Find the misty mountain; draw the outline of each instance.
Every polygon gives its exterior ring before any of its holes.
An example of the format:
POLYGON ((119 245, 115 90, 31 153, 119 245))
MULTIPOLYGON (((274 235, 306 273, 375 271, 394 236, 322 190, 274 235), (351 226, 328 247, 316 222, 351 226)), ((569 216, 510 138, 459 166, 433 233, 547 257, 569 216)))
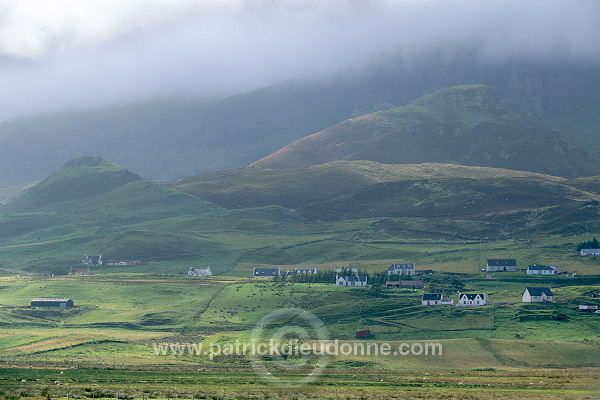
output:
POLYGON ((146 178, 168 180, 212 170, 247 165, 279 149, 294 140, 322 130, 347 119, 404 105, 425 94, 458 84, 483 83, 494 87, 504 99, 508 110, 519 113, 531 113, 561 129, 570 137, 594 151, 600 150, 597 140, 592 140, 600 131, 600 116, 596 111, 600 105, 600 69, 595 62, 578 62, 510 60, 484 63, 477 61, 475 54, 466 51, 449 59, 441 54, 435 54, 408 65, 395 56, 374 62, 367 71, 339 73, 334 79, 289 81, 213 102, 183 101, 169 101, 121 106, 95 110, 26 118, 0 124, 0 188, 42 179, 51 171, 58 169, 69 159, 84 154, 102 156, 128 168, 146 178))
POLYGON ((551 128, 532 115, 520 115, 509 112, 497 92, 485 85, 465 85, 442 90, 420 98, 410 105, 370 114, 345 121, 325 130, 295 141, 277 152, 254 163, 250 166, 265 168, 295 168, 326 163, 337 160, 368 160, 388 164, 402 164, 436 162, 464 165, 494 167, 535 172, 566 177, 593 175, 600 174, 600 162, 580 147, 570 142, 558 131, 551 128))

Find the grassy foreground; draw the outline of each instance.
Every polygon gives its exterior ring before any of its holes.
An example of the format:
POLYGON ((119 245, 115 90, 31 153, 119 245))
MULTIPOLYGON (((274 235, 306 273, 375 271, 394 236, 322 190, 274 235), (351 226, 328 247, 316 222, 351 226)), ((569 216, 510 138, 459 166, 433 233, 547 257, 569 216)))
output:
POLYGON ((594 369, 514 371, 439 371, 425 374, 420 371, 395 371, 364 369, 345 370, 337 369, 328 370, 319 381, 302 387, 286 388, 270 386, 259 380, 251 369, 236 367, 149 370, 33 368, 11 368, 0 368, 0 394, 6 398, 30 397, 51 398, 74 398, 167 399, 171 398, 204 399, 402 399, 424 398, 429 399, 594 399, 600 389, 594 369))
MULTIPOLYGON (((57 398, 176 398, 233 399, 260 398, 301 399, 318 398, 343 399, 418 398, 441 399, 594 399, 600 388, 596 372, 600 355, 600 317, 575 311, 576 303, 596 301, 582 296, 582 292, 599 288, 593 277, 578 279, 555 278, 549 283, 562 301, 555 304, 523 305, 518 298, 523 287, 531 285, 531 279, 510 275, 490 281, 475 275, 460 275, 470 289, 487 291, 494 305, 485 307, 420 307, 420 291, 385 291, 375 298, 365 289, 341 288, 326 284, 296 284, 238 277, 191 278, 177 275, 112 274, 83 277, 4 276, 0 278, 0 398, 13 399, 20 397, 57 398), (325 324, 331 338, 351 344, 389 344, 394 350, 404 343, 440 343, 443 354, 425 355, 338 354, 330 359, 320 376, 301 386, 293 383, 309 376, 306 368, 281 368, 274 357, 263 362, 286 385, 271 385, 269 375, 255 370, 248 355, 179 352, 168 349, 164 353, 156 352, 156 343, 184 344, 191 343, 224 347, 236 341, 248 341, 265 316, 273 311, 291 308, 309 310, 325 324), (27 307, 31 297, 73 297, 77 306, 67 311, 32 310, 27 307), (370 329, 373 335, 365 341, 353 338, 358 329, 370 329)), ((281 321, 265 333, 267 338, 296 325, 296 321, 281 321)))

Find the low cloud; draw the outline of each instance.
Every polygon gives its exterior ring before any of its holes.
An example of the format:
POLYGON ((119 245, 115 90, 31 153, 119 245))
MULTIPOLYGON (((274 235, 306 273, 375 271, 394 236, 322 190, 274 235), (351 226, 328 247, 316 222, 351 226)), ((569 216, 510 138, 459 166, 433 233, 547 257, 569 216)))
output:
POLYGON ((450 55, 455 48, 472 48, 482 60, 493 61, 510 57, 534 57, 542 59, 600 59, 600 2, 593 0, 561 1, 417 0, 220 0, 208 1, 126 0, 0 0, 0 84, 4 91, 0 105, 0 121, 28 114, 159 98, 187 96, 208 98, 241 92, 295 77, 327 76, 349 68, 360 69, 379 58, 399 54, 407 64, 423 55, 441 50, 450 55))

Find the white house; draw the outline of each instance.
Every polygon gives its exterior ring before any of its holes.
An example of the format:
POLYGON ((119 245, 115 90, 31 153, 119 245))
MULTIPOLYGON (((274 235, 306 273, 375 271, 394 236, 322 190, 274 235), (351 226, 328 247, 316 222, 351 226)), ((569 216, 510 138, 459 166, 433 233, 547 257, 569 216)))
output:
POLYGON ((315 274, 317 273, 317 269, 315 268, 303 269, 295 268, 294 270, 294 274, 315 274))
POLYGON ((582 257, 583 256, 599 256, 600 254, 600 249, 581 249, 580 253, 582 257))
POLYGON ((367 287, 367 281, 368 277, 366 276, 338 276, 336 279, 336 285, 339 286, 367 287))
POLYGON ((529 275, 554 275, 558 272, 557 271, 556 267, 552 266, 540 265, 529 265, 527 271, 525 272, 529 275))
POLYGON ((422 305, 451 305, 455 304, 453 299, 444 298, 442 294, 423 294, 422 299, 422 305))
POLYGON ((515 259, 488 259, 485 270, 488 272, 496 272, 517 271, 517 264, 515 259))
POLYGON ((409 264, 393 264, 389 267, 388 268, 388 275, 415 275, 415 266, 414 262, 409 264))
POLYGON ((82 264, 89 265, 102 265, 103 263, 102 256, 100 255, 97 257, 93 256, 89 256, 85 255, 81 261, 82 264))
POLYGON ((486 295, 485 293, 471 294, 463 293, 459 293, 459 299, 457 305, 462 306, 479 306, 487 304, 486 295))
POLYGON ((553 302, 553 294, 549 287, 529 287, 525 289, 525 290, 522 296, 522 302, 532 303, 537 302, 553 302))
POLYGON ((212 272, 209 266, 206 268, 190 268, 188 271, 188 275, 191 276, 212 276, 212 272))

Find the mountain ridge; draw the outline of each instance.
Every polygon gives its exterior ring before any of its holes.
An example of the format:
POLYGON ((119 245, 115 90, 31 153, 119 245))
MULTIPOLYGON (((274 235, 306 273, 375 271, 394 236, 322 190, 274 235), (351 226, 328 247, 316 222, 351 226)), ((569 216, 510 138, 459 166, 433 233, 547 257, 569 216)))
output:
POLYGON ((600 151, 600 144, 595 140, 600 130, 600 115, 596 112, 600 104, 600 70, 596 61, 577 62, 561 59, 538 61, 522 58, 486 63, 479 62, 476 51, 466 48, 449 58, 436 53, 425 57, 409 69, 400 57, 389 55, 363 71, 354 73, 341 72, 335 76, 318 80, 291 80, 216 101, 173 100, 110 106, 92 110, 29 117, 0 123, 0 188, 24 184, 45 178, 48 172, 61 167, 68 159, 84 154, 93 154, 123 165, 146 179, 171 180, 208 171, 247 165, 274 152, 294 140, 322 130, 349 118, 405 105, 426 94, 455 85, 479 82, 495 88, 505 100, 508 109, 519 114, 531 113, 563 131, 571 138, 592 151, 600 151))
POLYGON ((522 170, 568 177, 600 174, 600 162, 580 147, 569 141, 558 131, 549 127, 532 115, 517 115, 509 112, 504 106, 502 100, 492 88, 484 85, 461 85, 424 96, 409 105, 379 112, 344 121, 324 130, 294 141, 278 151, 249 165, 253 167, 274 168, 294 168, 325 163, 335 160, 369 160, 387 164, 402 164, 432 162, 522 170))

